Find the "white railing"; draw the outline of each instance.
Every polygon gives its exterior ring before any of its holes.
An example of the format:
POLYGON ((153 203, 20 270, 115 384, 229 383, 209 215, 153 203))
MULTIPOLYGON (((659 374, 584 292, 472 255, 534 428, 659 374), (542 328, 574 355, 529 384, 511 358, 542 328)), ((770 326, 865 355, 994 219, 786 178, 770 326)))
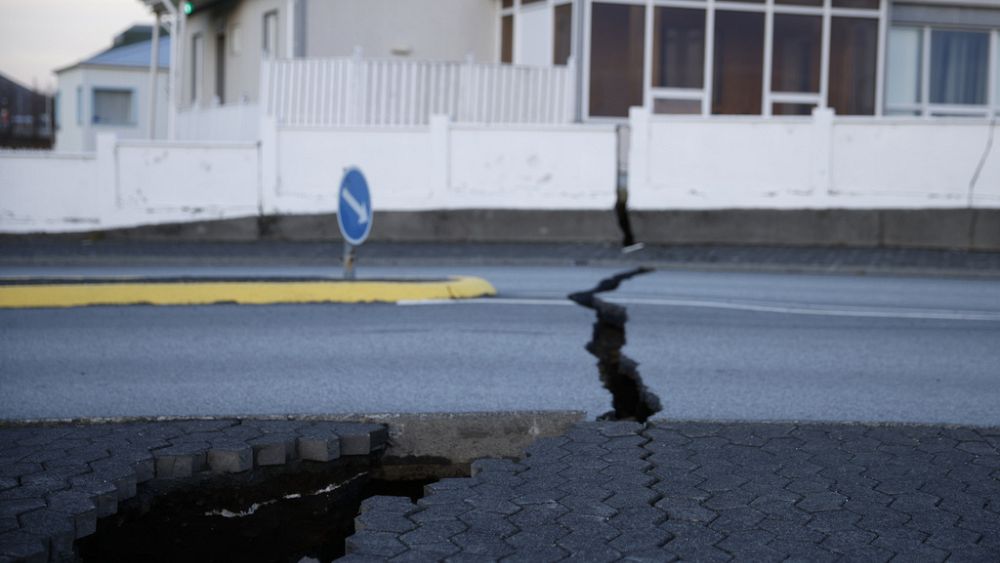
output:
POLYGON ((260 118, 258 106, 254 104, 236 104, 204 108, 191 108, 177 113, 176 130, 177 140, 248 142, 256 142, 259 137, 259 122, 260 118))
POLYGON ((477 63, 366 59, 357 56, 325 59, 289 59, 263 62, 261 79, 261 107, 281 125, 306 126, 407 126, 426 125, 431 115, 446 114, 455 122, 472 123, 520 123, 545 124, 573 122, 575 97, 572 61, 568 66, 536 67, 477 63))

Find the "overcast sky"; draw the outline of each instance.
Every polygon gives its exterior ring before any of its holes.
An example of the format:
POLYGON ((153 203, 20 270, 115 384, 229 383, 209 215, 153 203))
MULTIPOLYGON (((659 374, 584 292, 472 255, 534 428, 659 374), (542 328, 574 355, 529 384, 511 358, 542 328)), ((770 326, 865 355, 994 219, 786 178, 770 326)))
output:
POLYGON ((135 23, 152 23, 152 15, 140 0, 0 0, 0 73, 30 87, 35 82, 40 89, 54 89, 56 81, 53 70, 75 63, 110 46, 114 35, 135 23))

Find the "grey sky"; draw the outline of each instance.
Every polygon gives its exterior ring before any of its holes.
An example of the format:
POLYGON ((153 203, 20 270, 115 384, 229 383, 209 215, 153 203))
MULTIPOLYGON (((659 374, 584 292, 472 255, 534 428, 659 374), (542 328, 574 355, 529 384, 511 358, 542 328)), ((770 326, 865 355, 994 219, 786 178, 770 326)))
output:
POLYGON ((35 80, 39 89, 55 89, 54 70, 72 64, 110 46, 113 36, 134 23, 152 23, 152 15, 139 0, 0 0, 0 73, 30 87, 35 80))

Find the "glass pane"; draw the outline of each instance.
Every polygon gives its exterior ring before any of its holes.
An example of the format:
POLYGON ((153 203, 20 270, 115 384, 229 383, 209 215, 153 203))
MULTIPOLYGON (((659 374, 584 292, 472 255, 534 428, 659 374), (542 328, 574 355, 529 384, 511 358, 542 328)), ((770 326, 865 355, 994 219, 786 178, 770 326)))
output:
POLYGON ((500 63, 511 63, 513 59, 512 55, 513 47, 513 15, 502 16, 501 45, 501 54, 500 63))
POLYGON ((819 92, 822 25, 822 17, 777 14, 774 17, 774 34, 772 72, 772 91, 785 92, 819 92))
POLYGON ((524 5, 533 3, 541 1, 545 1, 543 0, 521 0, 521 5, 524 5))
POLYGON ((712 104, 712 114, 761 114, 761 108, 764 29, 764 14, 749 12, 718 11, 716 15, 715 32, 712 104))
POLYGON ((589 115, 594 116, 608 116, 627 117, 630 107, 643 105, 643 93, 644 6, 602 3, 593 3, 592 8, 589 115))
POLYGON ((93 123, 108 125, 123 125, 131 123, 132 97, 131 91, 111 90, 93 90, 93 123))
POLYGON ((879 0, 833 0, 832 4, 834 8, 848 8, 871 9, 876 10, 880 8, 879 0))
POLYGON ((513 0, 502 0, 502 8, 511 8, 513 5, 513 0))
POLYGON ((810 116, 815 105, 811 104, 778 103, 773 103, 772 106, 772 114, 776 116, 810 116))
POLYGON ((886 105, 891 106, 921 103, 921 72, 922 30, 918 28, 893 28, 889 31, 888 42, 886 92, 886 105))
POLYGON ((555 7, 554 12, 554 31, 553 64, 562 65, 566 64, 571 54, 572 26, 572 4, 564 4, 555 7))
POLYGON ((985 104, 987 99, 989 35, 985 33, 941 30, 933 30, 931 40, 930 101, 935 104, 985 104))
POLYGON ((823 6, 823 0, 775 0, 775 4, 780 5, 791 5, 810 6, 814 6, 819 7, 823 6))
POLYGON ((829 105, 840 115, 873 115, 875 110, 875 91, 878 41, 878 20, 869 18, 848 18, 836 17, 832 19, 830 57, 829 94, 829 105))
POLYGON ((701 101, 697 100, 654 99, 653 112, 656 114, 701 114, 701 101))
POLYGON ((729 1, 747 3, 754 3, 761 4, 765 3, 765 0, 727 0, 729 1))
POLYGON ((654 22, 653 69, 652 84, 658 87, 695 88, 703 88, 705 37, 705 10, 669 8, 656 8, 654 22))

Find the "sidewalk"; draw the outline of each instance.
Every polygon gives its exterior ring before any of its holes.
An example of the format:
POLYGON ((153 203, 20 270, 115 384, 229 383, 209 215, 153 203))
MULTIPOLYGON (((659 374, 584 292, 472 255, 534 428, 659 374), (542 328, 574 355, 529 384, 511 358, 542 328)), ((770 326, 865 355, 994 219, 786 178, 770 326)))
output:
POLYGON ((372 497, 362 504, 355 535, 347 539, 347 561, 668 561, 675 560, 714 561, 998 561, 1000 550, 1000 429, 839 424, 724 424, 661 422, 648 425, 621 423, 581 423, 561 437, 537 440, 521 461, 485 460, 473 463, 473 478, 443 480, 425 487, 428 494, 414 504, 402 497, 372 497))
MULTIPOLYGON (((709 270, 810 272, 856 274, 872 273, 911 275, 1000 276, 1000 253, 888 248, 783 247, 737 246, 648 246, 626 254, 617 246, 597 244, 502 244, 385 243, 371 242, 356 250, 360 263, 367 265, 492 265, 619 266, 642 264, 662 268, 709 270)), ((178 266, 321 265, 340 264, 342 249, 340 243, 279 242, 229 243, 86 241, 55 239, 8 239, 0 239, 0 266, 64 266, 147 265, 178 266)))

